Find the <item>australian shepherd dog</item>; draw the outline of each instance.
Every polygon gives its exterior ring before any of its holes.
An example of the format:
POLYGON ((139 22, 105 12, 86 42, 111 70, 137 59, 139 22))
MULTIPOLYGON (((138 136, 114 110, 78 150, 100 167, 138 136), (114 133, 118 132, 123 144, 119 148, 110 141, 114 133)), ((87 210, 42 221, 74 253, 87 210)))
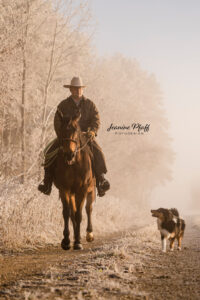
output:
POLYGON ((178 241, 178 250, 181 250, 181 242, 184 234, 185 226, 185 221, 179 217, 179 213, 177 209, 175 208, 168 209, 162 208, 160 208, 156 210, 151 210, 152 216, 157 218, 158 229, 159 229, 161 235, 162 247, 162 251, 166 253, 166 244, 168 239, 170 242, 170 250, 173 251, 174 249, 174 243, 176 238, 178 241))

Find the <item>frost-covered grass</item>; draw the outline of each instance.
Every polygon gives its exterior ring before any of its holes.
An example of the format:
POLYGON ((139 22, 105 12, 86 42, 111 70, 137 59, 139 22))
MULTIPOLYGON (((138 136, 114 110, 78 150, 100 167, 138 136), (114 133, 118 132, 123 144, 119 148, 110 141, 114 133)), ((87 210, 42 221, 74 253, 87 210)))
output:
POLYGON ((191 217, 193 219, 191 220, 193 227, 197 228, 195 229, 200 229, 200 214, 196 215, 195 215, 191 217))
POLYGON ((47 243, 57 243, 62 235, 62 213, 60 200, 58 198, 58 193, 54 190, 51 197, 45 197, 37 191, 37 184, 31 180, 29 183, 22 185, 18 184, 6 185, 2 188, 0 200, 1 202, 0 212, 1 220, 1 243, 7 248, 27 248, 37 246, 41 246, 47 243))
MULTIPOLYGON (((37 183, 33 181, 29 181, 23 185, 19 184, 1 184, 0 209, 0 244, 2 248, 19 250, 26 248, 42 247, 48 244, 56 244, 61 242, 63 229, 62 204, 58 196, 58 190, 54 187, 51 196, 46 196, 37 191, 37 183)), ((147 219, 142 216, 141 212, 135 204, 137 199, 132 199, 131 201, 118 199, 109 195, 109 194, 102 198, 97 197, 93 207, 93 224, 95 237, 109 233, 123 231, 132 226, 143 224, 147 219)), ((83 212, 82 231, 82 237, 85 238, 86 222, 86 214, 84 208, 83 212)), ((71 234, 71 240, 73 236, 72 228, 70 228, 71 234)))

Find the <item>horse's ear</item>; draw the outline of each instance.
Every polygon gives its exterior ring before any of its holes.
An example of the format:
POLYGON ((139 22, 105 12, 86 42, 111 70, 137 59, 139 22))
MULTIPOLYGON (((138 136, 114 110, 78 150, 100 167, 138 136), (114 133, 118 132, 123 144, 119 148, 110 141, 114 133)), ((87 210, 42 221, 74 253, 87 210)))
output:
POLYGON ((72 118, 72 121, 79 121, 79 120, 81 117, 81 113, 78 109, 72 118))

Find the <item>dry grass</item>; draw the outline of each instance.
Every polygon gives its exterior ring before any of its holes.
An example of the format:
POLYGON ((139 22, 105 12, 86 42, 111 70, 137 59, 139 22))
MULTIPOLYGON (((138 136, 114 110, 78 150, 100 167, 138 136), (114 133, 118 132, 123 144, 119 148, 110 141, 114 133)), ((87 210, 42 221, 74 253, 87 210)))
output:
MULTIPOLYGON (((1 224, 0 231, 0 243, 1 247, 9 249, 20 250, 26 248, 42 247, 48 244, 58 244, 62 238, 63 226, 62 207, 61 202, 58 197, 58 192, 56 188, 53 189, 51 196, 46 196, 37 191, 37 182, 31 181, 23 185, 15 184, 2 184, 0 202, 1 200, 0 215, 1 224)), ((136 199, 128 201, 123 200, 110 196, 109 194, 103 198, 97 198, 93 206, 93 224, 95 236, 99 236, 109 234, 113 232, 121 232, 135 225, 140 225, 147 221, 146 217, 144 218, 137 206, 132 203, 137 203, 136 199)), ((86 215, 85 210, 83 211, 82 234, 85 237, 86 223, 86 215)), ((73 236, 71 227, 71 237, 73 236)), ((150 212, 146 211, 147 215, 150 212)))

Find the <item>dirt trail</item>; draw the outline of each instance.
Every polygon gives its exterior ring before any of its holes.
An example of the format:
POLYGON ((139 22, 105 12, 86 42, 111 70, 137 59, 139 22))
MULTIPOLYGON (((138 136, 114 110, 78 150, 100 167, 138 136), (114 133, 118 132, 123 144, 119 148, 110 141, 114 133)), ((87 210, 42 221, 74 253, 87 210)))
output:
POLYGON ((3 253, 0 257, 0 270, 1 278, 0 299, 100 299, 180 299, 191 300, 200 299, 200 233, 199 228, 192 225, 191 219, 187 219, 187 228, 183 242, 183 250, 180 252, 176 250, 173 252, 162 253, 159 235, 155 225, 139 229, 133 229, 128 232, 105 238, 97 238, 93 244, 84 244, 85 250, 76 252, 72 251, 66 252, 57 247, 50 247, 39 251, 34 251, 18 254, 3 253))

